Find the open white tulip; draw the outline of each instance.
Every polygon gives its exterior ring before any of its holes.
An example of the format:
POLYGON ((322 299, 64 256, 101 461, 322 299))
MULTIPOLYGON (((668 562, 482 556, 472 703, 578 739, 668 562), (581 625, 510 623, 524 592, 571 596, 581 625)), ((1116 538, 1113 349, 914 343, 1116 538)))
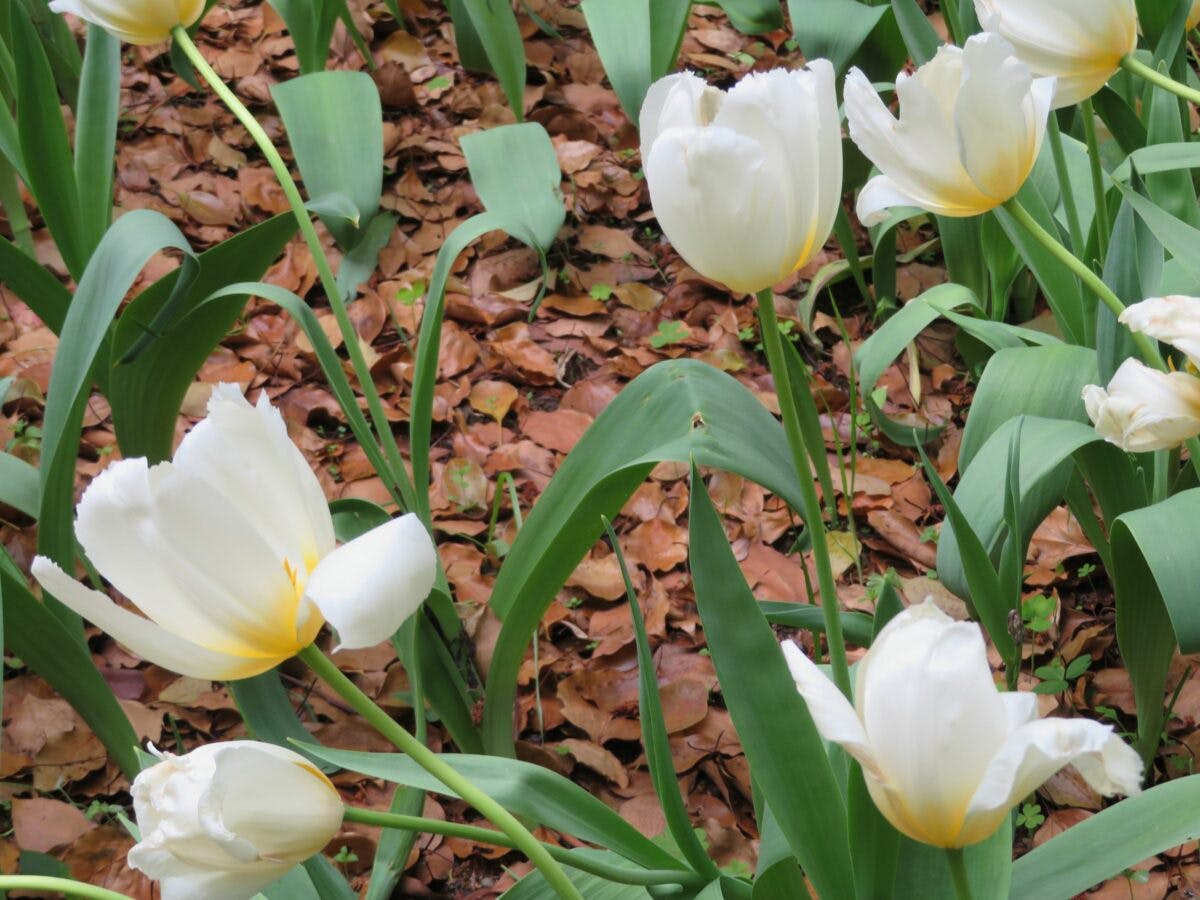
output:
POLYGON ((130 789, 142 838, 127 854, 130 866, 161 882, 162 900, 246 900, 325 847, 338 831, 343 818, 343 803, 329 779, 299 754, 271 744, 246 740, 204 745, 183 756, 160 753, 161 762, 139 773, 130 789))
POLYGON ((1200 434, 1200 379, 1183 372, 1164 373, 1133 359, 1127 359, 1117 370, 1106 389, 1096 385, 1086 385, 1082 395, 1087 413, 1097 432, 1110 442, 1131 453, 1175 448, 1185 441, 1200 434))
POLYGON ((999 826, 1012 807, 1067 764, 1074 764, 1087 783, 1103 795, 1139 793, 1142 765, 1137 753, 1114 734, 1111 727, 1086 719, 1038 718, 1036 696, 1030 693, 1000 693, 994 685, 979 627, 970 623, 955 623, 929 600, 900 613, 882 630, 857 668, 854 707, 793 642, 783 644, 790 671, 822 737, 839 744, 862 765, 868 790, 879 811, 897 830, 917 841, 943 848, 960 848, 988 838, 999 826))
POLYGON ((274 667, 311 643, 325 620, 337 630, 343 647, 366 647, 387 639, 426 599, 436 576, 436 551, 429 534, 414 514, 394 519, 336 549, 331 515, 316 476, 288 437, 282 417, 263 394, 252 407, 234 385, 219 385, 213 392, 206 417, 183 439, 172 461, 151 466, 139 458, 117 461, 102 472, 88 487, 78 507, 75 535, 97 570, 141 609, 147 619, 114 603, 106 594, 84 587, 47 558, 37 556, 31 570, 44 589, 147 660, 188 676, 221 680, 246 678, 274 667))
POLYGON ((970 37, 963 49, 947 45, 911 76, 897 75, 896 90, 900 103, 900 118, 897 122, 861 70, 851 69, 845 82, 845 108, 851 138, 882 173, 869 181, 858 196, 857 211, 861 222, 869 225, 884 220, 890 207, 915 206, 938 215, 964 217, 982 214, 1014 197, 1032 170, 1043 139, 1054 90, 1054 78, 1033 78, 1028 67, 1014 56, 1011 45, 996 34, 983 34, 970 37))
POLYGON ((1056 108, 1074 105, 1098 92, 1119 68, 1123 57, 1137 48, 1137 13, 1134 0, 974 0, 977 15, 983 30, 1001 35, 1013 45, 1016 54, 1035 75, 1057 77, 1057 87, 1053 103, 1056 108))
POLYGON ((804 70, 751 73, 726 93, 711 87, 693 73, 679 73, 659 80, 649 88, 639 116, 643 166, 655 214, 663 232, 683 259, 698 272, 737 291, 751 293, 772 286, 809 261, 829 237, 840 203, 842 175, 841 133, 832 66, 826 59, 815 59, 804 70))
POLYGON ((205 0, 52 0, 49 6, 52 11, 59 13, 71 13, 86 21, 101 27, 119 39, 132 44, 147 45, 159 43, 168 40, 174 27, 180 25, 188 27, 199 18, 205 7, 205 0))

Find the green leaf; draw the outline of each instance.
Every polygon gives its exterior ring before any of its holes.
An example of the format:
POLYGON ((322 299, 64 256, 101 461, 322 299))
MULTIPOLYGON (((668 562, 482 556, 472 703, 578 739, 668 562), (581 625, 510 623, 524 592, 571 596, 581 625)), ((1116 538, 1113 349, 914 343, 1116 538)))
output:
POLYGON ((914 0, 891 0, 891 5, 906 46, 915 63, 920 66, 932 59, 941 43, 939 36, 933 28, 924 12, 914 0))
POLYGON ((153 463, 170 457, 180 405, 195 375, 243 309, 247 294, 232 294, 215 303, 201 303, 209 294, 234 282, 256 280, 279 254, 297 229, 293 215, 282 214, 239 233, 198 256, 199 273, 176 304, 183 309, 163 323, 160 319, 180 278, 180 270, 173 271, 139 294, 124 310, 114 331, 108 396, 111 404, 115 429, 124 456, 147 456, 153 463), (148 334, 153 337, 133 361, 122 362, 128 351, 148 334))
POLYGON ((783 28, 784 22, 781 7, 777 0, 716 0, 717 4, 724 10, 735 28, 746 34, 761 34, 783 28))
MULTIPOLYGON (((825 633, 824 612, 820 606, 812 604, 761 600, 758 606, 768 621, 773 625, 825 633)), ((847 642, 862 647, 870 646, 873 634, 873 618, 863 613, 843 611, 840 614, 844 636, 847 642)))
MULTIPOLYGON (((21 459, 6 452, 0 452, 0 503, 10 506, 28 516, 36 519, 39 511, 39 502, 40 489, 38 469, 21 459)), ((4 394, 0 391, 0 403, 4 394)))
MULTIPOLYGON (((293 704, 276 671, 270 670, 254 677, 230 681, 226 685, 236 703, 250 734, 254 739, 293 749, 292 743, 306 743, 312 740, 312 736, 303 726, 297 717, 293 704)), ((332 772, 336 767, 322 762, 316 757, 305 754, 325 772, 332 772)))
POLYGON ((648 88, 656 80, 665 76, 672 70, 685 29, 690 3, 686 0, 583 0, 581 5, 592 39, 613 89, 630 121, 636 124, 648 88))
POLYGON ((724 528, 693 462, 689 530, 689 559, 695 586, 695 599, 724 697, 753 773, 790 847, 820 896, 849 898, 855 896, 845 804, 821 737, 795 687, 775 634, 762 615, 729 546, 724 528))
POLYGON ((823 57, 829 60, 838 74, 842 74, 888 10, 888 6, 868 5, 852 0, 787 0, 795 37, 806 58, 811 59, 823 57))
POLYGON ((486 210, 504 218, 503 230, 535 249, 544 252, 550 248, 565 221, 566 213, 560 186, 562 176, 555 150, 544 127, 536 122, 498 127, 462 136, 460 143, 468 165, 472 185, 486 210))
POLYGON ((273 86, 272 95, 287 130, 293 152, 310 200, 326 211, 321 218, 344 250, 353 247, 359 240, 360 231, 376 214, 382 189, 383 163, 382 114, 378 91, 372 79, 364 72, 332 71, 309 74, 273 86), (331 206, 334 195, 342 195, 349 204, 331 206), (358 212, 351 221, 346 216, 348 205, 358 212), (329 208, 340 210, 337 214, 329 214, 329 208))
POLYGON ((93 24, 88 26, 87 40, 80 83, 74 150, 74 174, 79 194, 81 229, 88 255, 101 240, 112 219, 115 145, 120 95, 121 66, 120 61, 120 41, 98 26, 93 24))
MULTIPOLYGON (((1008 816, 997 832, 984 841, 964 848, 965 860, 974 900, 1007 900, 1011 897, 1025 899, 1027 895, 1010 889, 1013 838, 1012 817, 1008 816)), ((955 894, 944 850, 902 837, 895 885, 887 896, 921 898, 952 898, 955 894)))
POLYGON ((29 591, 23 577, 7 553, 0 549, 0 592, 4 645, 16 656, 20 658, 76 710, 104 745, 125 776, 132 779, 141 768, 136 751, 138 740, 134 730, 112 691, 97 669, 78 629, 69 628, 29 591))
POLYGON ((511 5, 507 0, 452 0, 451 11, 457 29, 461 27, 462 12, 466 13, 476 40, 486 56, 489 70, 497 76, 518 122, 524 119, 524 91, 526 80, 526 66, 525 51, 520 29, 511 5))
POLYGON ((37 164, 26 166, 23 174, 69 271, 76 279, 80 278, 87 263, 89 246, 80 214, 80 199, 76 186, 71 150, 52 71, 40 38, 20 4, 12 4, 13 54, 16 65, 18 106, 17 113, 18 136, 23 160, 37 164))
MULTIPOLYGON (((595 796, 557 773, 528 762, 496 757, 461 754, 438 754, 440 758, 511 812, 535 823, 605 847, 646 868, 685 870, 680 862, 638 831, 595 796)), ((369 776, 450 796, 448 789, 405 755, 339 750, 308 743, 302 746, 308 753, 335 765, 369 776)))
POLYGON ((301 71, 304 75, 322 72, 329 54, 330 43, 338 15, 337 3, 329 0, 268 0, 286 24, 293 41, 301 71))
POLYGON ((531 635, 558 589, 601 533, 600 515, 614 516, 656 463, 666 460, 690 462, 735 472, 767 487, 796 508, 801 508, 800 491, 782 427, 738 381, 702 362, 680 359, 657 364, 626 386, 598 417, 560 467, 530 513, 498 575, 491 598, 492 610, 504 620, 488 674, 483 737, 489 753, 512 754, 512 713, 518 671, 531 635))
POLYGON ((60 333, 72 295, 47 269, 7 239, 0 237, 0 268, 3 284, 24 301, 52 332, 60 333))
POLYGON ((1151 788, 1140 795, 1123 800, 1056 836, 1013 863, 1011 896, 1029 900, 1058 900, 1080 894, 1089 888, 1162 851, 1200 837, 1200 823, 1195 814, 1200 805, 1200 776, 1194 775, 1151 788))
MULTIPOLYGON (((592 874, 565 867, 566 876, 586 900, 650 900, 653 896, 642 886, 615 883, 592 874)), ((535 869, 519 881, 501 896, 502 900, 558 900, 560 895, 548 884, 540 871, 535 869)), ((614 854, 589 848, 578 848, 570 852, 578 855, 592 857, 611 864, 621 864, 622 858, 614 854)))

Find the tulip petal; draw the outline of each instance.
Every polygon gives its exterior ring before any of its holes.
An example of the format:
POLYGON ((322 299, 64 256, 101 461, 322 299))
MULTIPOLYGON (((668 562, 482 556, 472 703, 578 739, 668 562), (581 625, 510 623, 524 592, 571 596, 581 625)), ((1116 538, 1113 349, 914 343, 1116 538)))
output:
POLYGON ((1086 410, 1097 432, 1110 442, 1129 452, 1143 452, 1173 448, 1185 441, 1200 434, 1200 379, 1183 372, 1162 373, 1130 358, 1120 365, 1106 389, 1093 385, 1085 386, 1082 395, 1086 410))
POLYGON ((1032 170, 1044 134, 1054 82, 1041 82, 1037 94, 1031 94, 1033 79, 1028 67, 1012 55, 1012 46, 998 35, 985 33, 968 38, 963 53, 963 77, 955 102, 954 126, 961 159, 974 184, 998 205, 1016 194, 1032 170))
POLYGON ((791 273, 796 257, 789 250, 787 211, 779 199, 782 186, 778 173, 771 169, 765 150, 760 143, 724 127, 669 128, 658 137, 644 163, 652 204, 660 226, 682 258, 698 272, 737 291, 751 293, 775 284, 791 273))
POLYGON ((861 190, 856 203, 856 213, 863 225, 869 227, 887 220, 893 209, 908 207, 925 208, 925 201, 906 194, 901 187, 887 175, 878 175, 871 178, 861 190))
POLYGON ((171 462, 177 469, 203 481, 246 518, 270 545, 275 559, 288 559, 296 570, 311 569, 316 560, 332 550, 336 543, 327 502, 316 475, 289 436, 279 410, 269 403, 266 393, 260 394, 256 407, 249 404, 235 384, 217 384, 208 403, 208 415, 185 436, 171 462))
POLYGON ((896 616, 876 638, 868 655, 859 665, 856 698, 860 718, 872 747, 888 749, 877 756, 885 777, 880 780, 904 806, 905 833, 936 846, 952 846, 962 817, 984 771, 1009 731, 1010 715, 994 684, 980 630, 974 623, 954 622, 929 600, 896 616))
POLYGON ((249 677, 270 669, 283 659, 258 659, 217 652, 193 643, 119 606, 103 593, 86 588, 47 558, 39 556, 35 558, 31 568, 34 576, 42 586, 61 602, 91 622, 144 659, 181 674, 202 679, 225 681, 249 677))
POLYGON ((297 621, 303 618, 296 580, 308 572, 289 568, 286 560, 276 555, 254 526, 207 483, 186 474, 167 462, 148 468, 145 459, 127 459, 112 464, 92 482, 79 504, 76 535, 97 569, 149 617, 175 633, 220 652, 255 657, 286 658, 311 640, 320 625, 319 620, 306 623, 305 634, 297 634, 297 621))
POLYGON ((982 840, 992 833, 1012 806, 1065 766, 1073 763, 1090 787, 1106 796, 1138 794, 1141 790, 1142 762, 1137 753, 1114 733, 1112 727, 1089 720, 1047 718, 1029 722, 1015 729, 1004 742, 988 766, 969 806, 959 847, 982 840))
POLYGON ((826 740, 840 745, 863 766, 864 770, 876 778, 882 777, 875 754, 853 707, 832 682, 805 654, 793 641, 785 641, 781 646, 790 672, 821 736, 826 740))
POLYGON ((666 76, 653 82, 647 91, 639 115, 639 130, 643 165, 649 156, 650 148, 661 133, 669 128, 698 126, 708 124, 701 119, 707 114, 710 118, 719 109, 725 96, 720 90, 709 87, 705 81, 694 73, 687 71, 666 76))
POLYGON ((1200 298, 1182 295, 1171 295, 1163 297, 1150 298, 1129 306, 1120 314, 1119 321, 1132 331, 1143 333, 1157 340, 1169 343, 1184 353, 1194 366, 1200 367, 1200 298))
POLYGON ((343 648, 356 648, 371 646, 389 638, 424 601, 432 588, 437 572, 437 554, 430 535, 416 515, 410 513, 382 525, 341 546, 322 560, 312 574, 306 588, 307 595, 338 633, 343 648))
POLYGON ((204 0, 55 0, 49 5, 52 12, 69 13, 103 28, 121 40, 134 44, 145 45, 159 43, 169 39, 171 28, 177 25, 191 26, 204 10, 204 0))

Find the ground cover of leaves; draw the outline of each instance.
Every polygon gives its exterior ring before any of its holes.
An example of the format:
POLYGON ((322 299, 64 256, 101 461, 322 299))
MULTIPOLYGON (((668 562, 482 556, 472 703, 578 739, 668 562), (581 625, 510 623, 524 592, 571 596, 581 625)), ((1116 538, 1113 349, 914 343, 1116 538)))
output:
MULTIPOLYGON (((691 355, 734 375, 769 408, 778 408, 758 342, 752 301, 700 279, 674 254, 657 229, 640 172, 636 131, 621 112, 574 4, 532 0, 528 7, 560 32, 553 38, 522 16, 528 65, 527 116, 547 127, 558 153, 569 217, 550 260, 559 273, 534 319, 526 321, 542 272, 532 251, 493 233, 458 259, 449 288, 434 415, 433 508, 442 558, 484 672, 499 625, 485 606, 497 568, 516 527, 503 476, 511 477, 522 512, 530 509, 567 452, 622 385, 660 359, 691 355), (498 492, 501 514, 494 530, 488 524, 498 492)), ((349 311, 403 446, 422 293, 438 250, 455 225, 479 210, 457 139, 514 119, 496 82, 463 71, 442 6, 403 0, 409 31, 399 30, 380 0, 351 0, 355 21, 371 48, 385 111, 385 203, 400 219, 374 276, 349 311)), ((523 756, 566 773, 650 835, 664 828, 641 751, 632 625, 615 556, 599 545, 572 575, 546 615, 523 670, 517 718, 523 756)), ((832 537, 842 606, 871 612, 878 575, 894 566, 910 602, 933 592, 949 611, 965 612, 933 575, 941 511, 911 451, 886 443, 850 404, 849 360, 873 326, 850 280, 819 291, 812 330, 801 329, 794 310, 838 252, 833 244, 778 290, 781 313, 811 365, 844 519, 832 537)), ((616 524, 651 635, 675 763, 693 820, 721 865, 753 868, 757 848, 747 766, 705 649, 686 564, 688 487, 683 467, 662 464, 631 499, 616 524)), ((128 802, 127 783, 80 718, 19 660, 6 657, 0 778, 0 871, 14 872, 21 853, 48 853, 66 862, 75 877, 146 898, 156 895, 150 882, 124 865, 130 840, 114 816, 128 802)), ((164 48, 124 48, 116 205, 164 212, 202 249, 288 206, 243 128, 208 95, 175 76, 164 48)), ((1042 689, 1043 711, 1114 718, 1128 728, 1134 705, 1128 677, 1115 652, 1111 590, 1079 526, 1060 508, 1036 533, 1027 567, 1029 595, 1044 608, 1027 652, 1026 689, 1042 681, 1033 670, 1090 656, 1082 675, 1042 689)), ((203 366, 178 423, 180 437, 201 414, 212 384, 227 380, 272 397, 330 496, 388 499, 347 430, 306 340, 278 306, 252 299, 237 325, 203 366)), ((173 751, 245 733, 227 690, 143 663, 92 628, 93 657, 143 738, 173 751)), ((813 579, 808 555, 789 553, 796 522, 777 498, 736 476, 713 472, 707 480, 746 578, 758 598, 804 602, 813 579)), ((269 86, 298 71, 290 40, 272 8, 248 1, 217 4, 197 34, 204 53, 282 144, 282 128, 269 103, 269 86)), ((952 480, 973 383, 947 328, 932 328, 880 380, 888 414, 947 425, 933 455, 942 478, 952 480)), ((0 446, 35 463, 56 337, 11 293, 0 286, 0 377, 16 376, 0 414, 0 446)), ((492 898, 529 868, 513 853, 459 840, 425 836, 415 851, 399 896, 492 898)), ((700 6, 692 14, 680 61, 725 86, 748 71, 802 62, 786 31, 752 38, 737 33, 716 8, 700 6)), ((1020 812, 1018 853, 1093 814, 1102 801, 1069 771, 1052 778, 1020 812)), ((332 695, 298 668, 283 674, 317 739, 334 746, 384 751, 389 747, 332 695)), ((1147 861, 1089 896, 1154 900, 1200 890, 1200 870, 1193 843, 1147 861)), ((1168 689, 1178 693, 1153 778, 1190 773, 1200 741, 1200 684, 1190 660, 1180 658, 1168 689)), ((388 646, 336 656, 361 687, 403 719, 412 715, 395 699, 406 681, 388 646)), ((900 233, 898 291, 901 302, 948 278, 935 246, 913 256, 933 235, 925 226, 900 233)), ((78 463, 78 489, 119 455, 106 402, 96 393, 88 407, 78 463)), ((335 344, 341 341, 303 245, 294 240, 265 279, 310 297, 335 344)), ((378 832, 352 824, 328 848, 355 885, 368 873, 378 832)), ((0 506, 0 542, 26 568, 35 553, 35 526, 15 511, 0 506)), ((348 772, 334 779, 349 802, 385 808, 389 786, 348 772)), ((365 64, 339 25, 329 66, 362 69, 365 64)), ((47 231, 35 231, 41 262, 67 279, 47 231)), ((429 798, 425 815, 471 819, 461 803, 429 798)), ((141 275, 145 285, 178 263, 159 255, 141 275)))

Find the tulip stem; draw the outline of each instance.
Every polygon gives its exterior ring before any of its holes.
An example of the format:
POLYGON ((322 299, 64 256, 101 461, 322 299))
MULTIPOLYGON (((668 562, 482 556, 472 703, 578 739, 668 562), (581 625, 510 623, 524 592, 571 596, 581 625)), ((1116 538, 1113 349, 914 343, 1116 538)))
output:
POLYGON ((972 900, 972 891, 962 848, 946 848, 945 852, 958 900, 972 900))
MULTIPOLYGON (((1095 223, 1099 256, 1101 260, 1106 259, 1111 230, 1104 184, 1104 173, 1102 168, 1095 122, 1095 113, 1092 101, 1088 98, 1081 102, 1081 107, 1095 203, 1095 223)), ((1078 247, 1075 252, 1083 252, 1083 247, 1078 247)))
MULTIPOLYGON (((1126 309, 1125 305, 1094 271, 1065 247, 1059 240, 1044 229, 1014 196, 1002 206, 1025 230, 1048 250, 1051 254, 1068 268, 1118 317, 1126 309)), ((1165 372, 1166 367, 1154 342, 1144 334, 1137 332, 1130 332, 1135 343, 1145 362, 1165 372)))
POLYGON ((181 24, 171 29, 174 40, 194 67, 252 137, 270 166, 288 201, 313 260, 368 406, 372 422, 377 433, 378 443, 387 461, 390 479, 400 494, 398 498, 409 511, 414 508, 415 493, 377 391, 342 293, 308 211, 295 182, 279 152, 254 116, 208 63, 181 24))
POLYGON ((47 876, 21 875, 0 875, 0 891, 6 892, 16 890, 24 891, 55 892, 70 897, 93 898, 93 900, 130 900, 128 895, 66 878, 47 876))
POLYGON ((1131 53, 1121 59, 1121 66, 1130 72, 1145 79, 1155 85, 1194 104, 1200 105, 1200 92, 1180 82, 1139 60, 1131 53))
POLYGON ((547 882, 562 900, 582 900, 581 895, 546 848, 509 812, 402 727, 354 684, 316 645, 312 644, 296 654, 312 671, 332 688, 378 732, 445 786, 449 791, 469 804, 501 830, 512 842, 514 849, 520 850, 541 871, 547 882))
POLYGON ((826 639, 835 683, 847 698, 851 696, 850 679, 835 582, 830 561, 824 521, 811 473, 812 469, 800 424, 798 412, 784 354, 772 289, 766 288, 758 293, 758 310, 764 348, 775 385, 785 431, 801 492, 802 514, 810 534, 826 631, 826 639))
POLYGON ((1047 137, 1051 150, 1061 189, 1064 208, 1066 213, 1073 252, 1080 253, 1085 251, 1083 234, 1073 188, 1066 162, 1058 118, 1055 111, 1051 110, 1048 118, 1047 137))
MULTIPOLYGON (((548 853, 563 865, 598 876, 616 883, 636 885, 678 884, 686 887, 701 888, 710 880, 706 877, 690 870, 653 870, 617 865, 576 853, 554 844, 542 843, 548 853)), ((514 848, 512 840, 491 829, 434 819, 347 807, 345 817, 347 821, 424 833, 437 834, 502 847, 514 848)))

